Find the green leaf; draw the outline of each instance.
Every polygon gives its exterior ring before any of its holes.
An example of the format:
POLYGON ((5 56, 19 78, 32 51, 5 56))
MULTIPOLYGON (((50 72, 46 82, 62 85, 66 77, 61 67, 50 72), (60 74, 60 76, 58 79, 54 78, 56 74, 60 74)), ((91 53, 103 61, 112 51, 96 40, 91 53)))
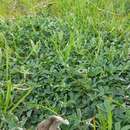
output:
POLYGON ((121 130, 121 126, 120 122, 116 122, 115 125, 115 130, 121 130))
POLYGON ((130 130, 130 125, 128 125, 123 127, 122 126, 121 130, 130 130))

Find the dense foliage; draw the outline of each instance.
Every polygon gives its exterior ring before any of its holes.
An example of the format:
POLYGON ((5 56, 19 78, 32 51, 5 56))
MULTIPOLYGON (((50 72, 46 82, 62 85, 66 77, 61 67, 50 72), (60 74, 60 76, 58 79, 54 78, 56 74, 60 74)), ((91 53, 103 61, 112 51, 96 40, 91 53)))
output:
POLYGON ((49 115, 54 114, 59 114, 67 118, 70 122, 70 126, 63 126, 63 129, 78 130, 92 129, 95 130, 128 130, 130 122, 129 95, 130 97, 130 59, 129 54, 130 48, 129 41, 130 43, 129 34, 129 21, 123 11, 121 16, 116 16, 116 14, 111 14, 111 12, 97 12, 95 11, 97 7, 88 5, 88 9, 82 1, 79 6, 78 3, 72 8, 70 13, 67 13, 68 9, 67 7, 63 8, 63 12, 58 11, 65 17, 57 16, 57 17, 46 15, 41 15, 33 17, 29 16, 26 16, 14 19, 5 20, 1 19, 0 22, 0 129, 9 130, 21 128, 34 129, 36 124, 49 115))

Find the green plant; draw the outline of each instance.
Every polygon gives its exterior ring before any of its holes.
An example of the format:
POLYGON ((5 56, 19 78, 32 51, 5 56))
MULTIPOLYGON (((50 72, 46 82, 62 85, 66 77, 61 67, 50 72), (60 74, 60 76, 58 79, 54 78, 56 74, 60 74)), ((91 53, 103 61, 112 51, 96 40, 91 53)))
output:
MULTIPOLYGON (((38 7, 33 7, 36 1, 32 1, 31 5, 28 1, 22 0, 17 6, 18 14, 12 14, 13 16, 20 15, 20 17, 15 17, 15 19, 4 19, 0 18, 0 99, 0 129, 11 129, 19 127, 30 129, 35 128, 36 124, 51 114, 61 114, 70 120, 70 126, 68 127, 63 126, 63 129, 68 129, 72 130, 83 129, 115 130, 119 129, 123 130, 128 128, 130 123, 129 114, 125 97, 127 96, 129 101, 130 92, 129 87, 130 69, 129 52, 130 48, 129 41, 129 15, 125 12, 127 1, 121 0, 118 3, 113 0, 100 1, 96 0, 67 0, 55 0, 52 4, 47 4, 49 1, 44 2, 48 5, 38 14, 40 8, 38 8, 41 3, 37 3, 38 7), (86 121, 88 119, 92 119, 89 126, 87 126, 86 121), (23 11, 18 9, 22 6, 25 10, 23 11), (24 16, 25 14, 29 14, 29 16, 24 16), (107 97, 113 97, 110 99, 107 97)), ((11 14, 4 13, 3 15, 10 16, 11 14)), ((8 5, 6 3, 3 8, 8 5)), ((7 13, 9 10, 6 7, 7 13)))
POLYGON ((113 107, 112 104, 112 100, 111 99, 108 99, 104 100, 104 101, 103 105, 102 103, 100 107, 98 106, 99 113, 97 114, 97 118, 99 121, 99 129, 102 130, 107 130, 105 129, 110 130, 112 130, 112 125, 113 121, 112 116, 112 111, 113 107))

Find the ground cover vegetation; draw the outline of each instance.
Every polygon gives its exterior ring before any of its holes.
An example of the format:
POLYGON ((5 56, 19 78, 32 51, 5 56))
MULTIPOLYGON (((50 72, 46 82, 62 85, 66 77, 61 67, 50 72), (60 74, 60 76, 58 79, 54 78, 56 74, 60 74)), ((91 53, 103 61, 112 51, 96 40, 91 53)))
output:
POLYGON ((33 130, 40 121, 48 116, 57 114, 67 118, 70 122, 70 126, 62 126, 63 130, 130 130, 130 56, 130 4, 129 0, 72 0, 38 1, 22 0, 16 1, 8 0, 4 1, 0 0, 0 53, 0 130, 16 130, 21 128, 25 128, 28 130, 33 130))

